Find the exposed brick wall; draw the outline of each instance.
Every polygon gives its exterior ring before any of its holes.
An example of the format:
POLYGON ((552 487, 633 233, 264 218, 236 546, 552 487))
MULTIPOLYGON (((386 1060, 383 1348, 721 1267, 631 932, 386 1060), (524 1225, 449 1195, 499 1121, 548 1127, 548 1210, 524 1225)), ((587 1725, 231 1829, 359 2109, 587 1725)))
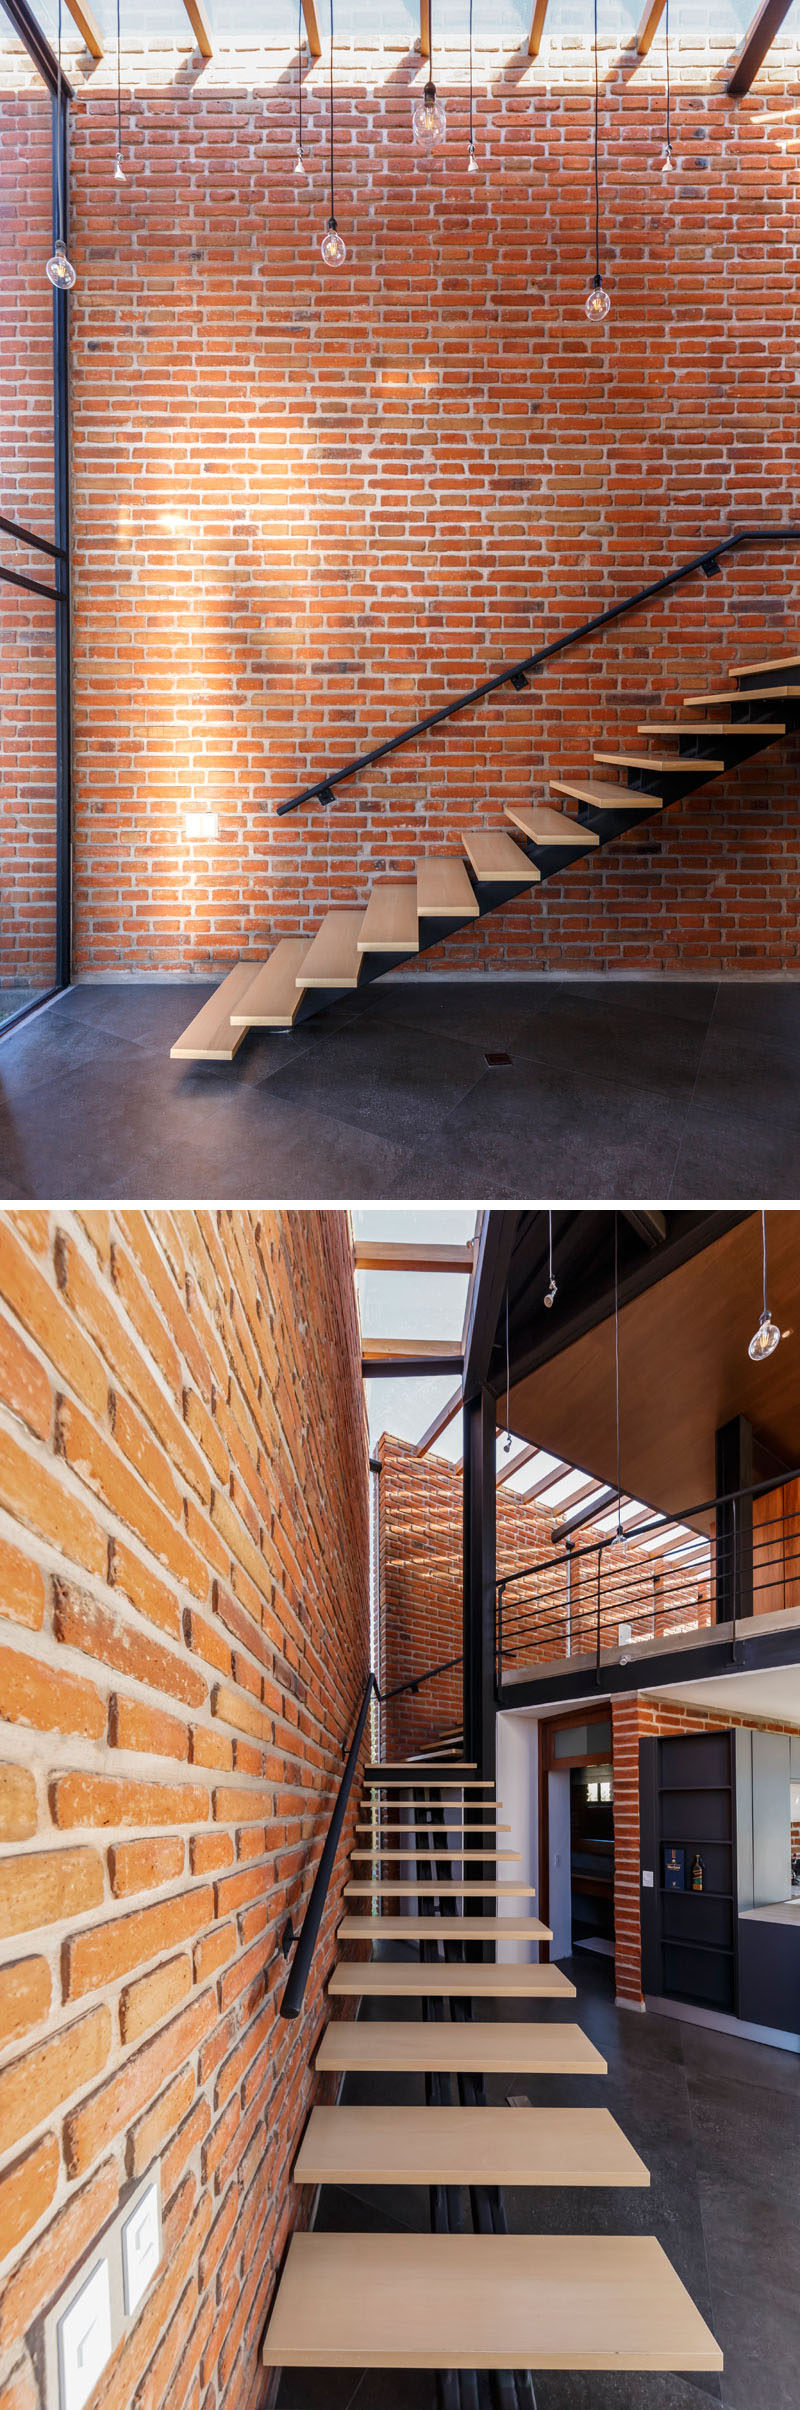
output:
POLYGON ((155 2288, 92 2398, 96 2409, 244 2410, 266 2400, 257 2342, 289 2227, 309 2210, 290 2185, 292 2157, 315 2086, 310 2062, 322 2023, 345 1865, 345 1837, 301 2018, 279 2021, 283 1922, 302 1913, 368 1662, 366 1437, 349 1225, 344 1215, 181 1211, 18 1213, 0 1216, 0 1834, 0 2222, 7 2254, 0 2300, 0 2403, 37 2410, 30 2346, 42 2311, 88 2250, 126 2185, 159 2156, 164 2208, 164 2261, 155 2288))
MULTIPOLYGON (((4 39, 0 55, 0 513, 53 540, 54 526, 52 294, 43 269, 51 250, 51 108, 49 95, 22 51, 4 39)), ((52 606, 5 583, 0 586, 0 708, 3 730, 3 775, 0 784, 0 986, 50 986, 55 976, 56 791, 55 624, 52 606)), ((9 568, 49 580, 50 571, 44 557, 0 534, 0 559, 9 568)), ((0 38, 10 33, 3 17, 0 38)))
POLYGON ((639 1740, 661 1734, 738 1727, 778 1732, 797 1731, 800 1727, 779 1720, 716 1712, 673 1700, 630 1695, 612 1701, 614 1798, 614 1899, 617 1997, 639 2005, 641 2001, 641 1865, 639 1795, 639 1740))
MULTIPOLYGON (((374 1452, 382 1464, 379 1486, 380 1583, 383 1683, 388 1688, 462 1652, 462 1544, 463 1490, 461 1469, 431 1454, 418 1459, 411 1444, 385 1434, 374 1452)), ((505 1612, 504 1669, 544 1662, 566 1653, 567 1611, 563 1579, 564 1553, 552 1547, 553 1510, 545 1511, 503 1486, 497 1490, 497 1576, 538 1561, 558 1569, 551 1588, 549 1572, 509 1593, 505 1612), (526 1618, 514 1627, 517 1611, 526 1618)), ((413 1695, 407 1694, 385 1710, 385 1741, 391 1750, 423 1745, 462 1719, 461 1672, 459 1668, 413 1695)), ((616 1647, 619 1623, 628 1610, 614 1598, 614 1576, 629 1586, 637 1560, 633 1547, 609 1547, 603 1554, 603 1585, 610 1602, 601 1613, 601 1643, 616 1647)), ((574 1647, 592 1648, 595 1634, 596 1559, 573 1564, 572 1612, 574 1647)), ((682 1613, 700 1624, 710 1619, 708 1583, 693 1575, 682 1613)), ((643 1560, 636 1607, 645 1612, 655 1599, 660 1566, 652 1557, 643 1560)), ((647 1636, 646 1621, 637 1626, 647 1636)))
MULTIPOLYGON (((638 720, 752 654, 796 645, 798 556, 755 551, 552 665, 525 698, 505 694, 345 789, 334 807, 275 817, 293 788, 736 526, 791 518, 800 443, 794 400, 797 211, 786 179, 784 85, 797 79, 797 50, 783 43, 745 102, 726 98, 730 46, 684 28, 674 54, 673 135, 681 172, 663 182, 664 45, 637 63, 628 32, 601 57, 603 232, 612 317, 595 337, 582 316, 591 257, 592 62, 570 33, 535 62, 476 59, 477 179, 466 177, 466 60, 448 52, 440 66, 450 116, 444 157, 427 164, 410 148, 410 102, 418 60, 337 58, 338 213, 349 256, 339 275, 324 270, 326 61, 306 79, 308 184, 293 177, 293 53, 214 61, 198 77, 169 56, 125 61, 128 185, 114 188, 113 59, 76 67, 72 244, 80 277, 73 304, 76 711, 76 929, 79 972, 205 970, 366 895, 374 873, 412 871, 417 851, 458 847, 465 816, 502 826, 504 805, 544 794, 547 770, 587 769, 591 744, 634 737, 638 720), (220 812, 219 844, 187 848, 182 821, 188 803, 220 812)), ((427 958, 429 967, 797 972, 798 742, 735 775, 427 958)))

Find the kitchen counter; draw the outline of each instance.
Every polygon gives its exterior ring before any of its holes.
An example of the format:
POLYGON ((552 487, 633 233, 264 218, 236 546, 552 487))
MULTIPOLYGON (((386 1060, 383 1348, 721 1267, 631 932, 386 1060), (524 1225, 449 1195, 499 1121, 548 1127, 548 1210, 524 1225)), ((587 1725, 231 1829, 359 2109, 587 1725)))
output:
POLYGON ((755 1922, 792 1926, 800 1929, 800 1890, 795 1897, 752 1909, 740 1911, 740 1921, 755 1922))

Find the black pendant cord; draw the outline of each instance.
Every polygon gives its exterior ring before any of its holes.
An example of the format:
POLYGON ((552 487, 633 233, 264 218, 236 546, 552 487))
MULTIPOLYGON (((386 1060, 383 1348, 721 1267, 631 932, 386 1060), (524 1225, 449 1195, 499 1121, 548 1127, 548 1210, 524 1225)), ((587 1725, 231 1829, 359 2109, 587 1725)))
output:
POLYGON ((599 166, 599 77, 598 54, 598 0, 594 0, 594 187, 595 209, 595 281, 598 285, 601 280, 600 257, 600 189, 599 166))
POLYGON ((469 0, 469 153, 472 157, 474 150, 473 95, 473 0, 469 0))
POLYGON ((621 1433, 619 1323, 619 1217, 615 1210, 614 1219, 614 1320, 615 1342, 615 1402, 616 1426, 617 1539, 623 1538, 621 1522, 621 1433))
POLYGON ((64 233, 63 154, 62 126, 63 122, 62 74, 62 0, 58 0, 57 41, 57 131, 56 154, 56 196, 57 240, 63 243, 65 238, 64 233))
POLYGON ((670 68, 670 39, 669 0, 666 0, 665 25, 666 70, 665 78, 666 100, 666 155, 669 162, 672 155, 671 130, 671 91, 670 68))
POLYGON ((762 1277, 763 1299, 763 1318, 768 1317, 767 1290, 767 1245, 766 1222, 766 1211, 762 1207, 762 1277))
POLYGON ((122 119, 121 96, 121 29, 120 16, 121 0, 116 0, 116 47, 117 55, 116 59, 117 73, 117 157, 120 164, 122 156, 122 119))
POLYGON ((330 214, 331 224, 335 226, 334 181, 334 66, 333 57, 334 23, 333 0, 330 0, 330 59, 329 82, 329 143, 330 165, 330 214))
POLYGON ((303 150, 303 85, 302 62, 302 43, 303 35, 302 0, 298 0, 298 155, 302 160, 303 150))

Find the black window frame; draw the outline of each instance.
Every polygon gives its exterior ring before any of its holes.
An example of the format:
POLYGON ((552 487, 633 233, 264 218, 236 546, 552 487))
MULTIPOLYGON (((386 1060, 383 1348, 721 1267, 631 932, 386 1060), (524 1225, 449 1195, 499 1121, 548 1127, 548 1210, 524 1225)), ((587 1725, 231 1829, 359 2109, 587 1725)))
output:
MULTIPOLYGON (((68 346, 69 340, 69 295, 65 290, 52 289, 54 414, 53 423, 54 543, 17 522, 0 516, 0 528, 5 534, 51 559, 54 568, 51 583, 0 564, 0 579, 51 599, 55 613, 56 657, 56 881, 55 980, 51 987, 31 1002, 20 1007, 0 1025, 0 1040, 70 985, 71 972, 72 747, 68 346)), ((64 234, 68 236, 68 126, 72 87, 61 66, 59 107, 59 63, 25 0, 2 0, 3 10, 50 92, 52 133, 51 201, 51 239, 56 242, 59 178, 64 199, 64 234)))

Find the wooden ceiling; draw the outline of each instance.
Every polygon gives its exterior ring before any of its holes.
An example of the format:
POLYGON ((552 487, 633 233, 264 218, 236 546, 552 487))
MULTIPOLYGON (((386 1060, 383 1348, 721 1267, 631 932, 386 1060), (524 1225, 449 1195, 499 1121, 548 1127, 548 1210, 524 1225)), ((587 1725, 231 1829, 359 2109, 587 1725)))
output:
MULTIPOLYGON (((620 1318, 621 1468, 624 1491, 670 1514, 712 1497, 715 1489, 715 1430, 738 1413, 749 1416, 759 1437, 792 1467, 800 1463, 800 1212, 768 1212, 768 1295, 772 1316, 787 1335, 771 1359, 755 1365, 746 1352, 761 1311, 761 1217, 754 1213, 624 1307, 620 1318)), ((616 1485, 614 1318, 609 1316, 511 1389, 511 1426, 517 1434, 616 1485)))

